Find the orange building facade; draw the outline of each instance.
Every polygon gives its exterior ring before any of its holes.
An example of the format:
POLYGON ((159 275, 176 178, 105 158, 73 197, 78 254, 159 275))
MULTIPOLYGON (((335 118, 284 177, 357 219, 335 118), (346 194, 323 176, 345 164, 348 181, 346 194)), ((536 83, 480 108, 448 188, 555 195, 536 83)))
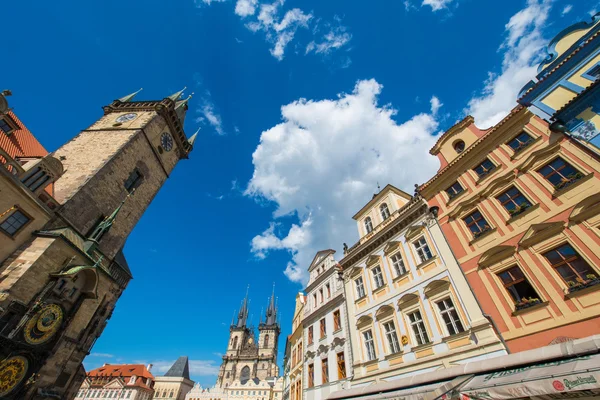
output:
POLYGON ((486 130, 477 128, 472 117, 467 117, 440 136, 431 153, 440 159, 441 167, 437 174, 418 189, 432 207, 437 207, 439 223, 483 311, 492 318, 511 352, 522 351, 570 339, 587 337, 600 332, 600 154, 560 132, 552 132, 547 122, 520 105, 498 124, 486 130))

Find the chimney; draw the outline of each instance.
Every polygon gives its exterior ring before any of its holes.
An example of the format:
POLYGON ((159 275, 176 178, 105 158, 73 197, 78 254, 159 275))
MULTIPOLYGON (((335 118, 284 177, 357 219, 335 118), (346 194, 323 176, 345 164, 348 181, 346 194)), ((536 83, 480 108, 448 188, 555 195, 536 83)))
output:
POLYGON ((150 372, 153 366, 153 364, 148 364, 147 367, 148 372, 150 372))

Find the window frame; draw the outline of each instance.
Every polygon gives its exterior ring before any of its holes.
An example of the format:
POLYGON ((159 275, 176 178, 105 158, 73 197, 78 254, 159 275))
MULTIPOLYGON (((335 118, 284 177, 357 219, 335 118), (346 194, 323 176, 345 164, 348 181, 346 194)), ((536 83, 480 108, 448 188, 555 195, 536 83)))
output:
MULTIPOLYGON (((500 285, 504 290, 504 292, 510 301, 512 302, 516 312, 523 308, 528 308, 526 307, 522 307, 522 299, 515 300, 511 291, 509 288, 515 286, 515 285, 524 281, 526 282, 537 296, 538 302, 542 302, 542 298, 539 291, 534 284, 526 272, 520 264, 514 262, 509 264, 506 267, 493 272, 500 285), (508 283, 503 282, 505 281, 499 276, 503 273, 509 273, 512 278, 513 274, 510 274, 510 270, 516 269, 515 268, 519 270, 523 278, 515 279, 508 283)), ((517 294, 516 289, 515 290, 515 294, 517 294)))
POLYGON ((379 205, 380 216, 382 217, 382 221, 384 221, 388 219, 391 215, 389 208, 386 202, 384 202, 379 205), (385 213, 384 211, 385 209, 385 213))
POLYGON ((404 260, 404 259, 403 255, 400 249, 389 256, 390 261, 396 275, 396 278, 406 275, 409 271, 404 260), (400 264, 402 272, 403 273, 399 273, 399 269, 397 264, 400 264), (394 261, 394 258, 399 258, 399 260, 394 261))
POLYGON ((508 147, 508 148, 512 150, 513 154, 515 155, 519 153, 524 149, 528 147, 535 142, 536 138, 528 132, 524 130, 518 134, 513 137, 504 144, 508 147), (522 141, 518 138, 523 135, 525 135, 529 137, 530 138, 526 141, 522 141), (513 147, 509 144, 514 141, 516 141, 515 140, 519 142, 519 146, 515 147, 513 147))
POLYGON ((481 180, 488 176, 498 168, 498 165, 492 161, 489 157, 487 157, 484 159, 474 167, 473 166, 472 170, 477 176, 479 180, 481 180), (490 168, 486 168, 483 164, 486 164, 484 163, 488 163, 492 166, 490 168), (481 166, 483 169, 481 173, 477 171, 481 166))
POLYGON ((534 206, 533 202, 515 185, 511 185, 500 193, 494 197, 499 202, 503 209, 511 218, 517 216, 534 206), (521 197, 525 200, 520 206, 515 200, 521 197), (513 190, 517 191, 517 195, 512 196, 507 193, 513 190), (514 204, 515 207, 511 210, 506 205, 510 203, 514 204), (499 199, 503 196, 507 196, 507 199, 503 201, 504 200, 499 199))
POLYGON ((314 387, 314 363, 310 363, 307 368, 308 382, 308 388, 310 388, 314 387))
POLYGON ((440 317, 440 321, 443 326, 447 336, 451 336, 463 333, 467 331, 461 315, 460 311, 456 305, 452 296, 448 295, 434 302, 437 307, 436 311, 440 317), (445 315, 449 315, 450 323, 454 332, 450 332, 448 325, 448 323, 444 317, 445 315), (443 304, 446 308, 442 310, 439 304, 443 304), (449 302, 451 306, 447 308, 446 302, 449 302), (451 317, 453 312, 456 318, 451 317))
POLYGON ((17 123, 7 114, 0 116, 0 121, 5 122, 3 123, 11 129, 7 132, 3 129, 0 126, 0 132, 4 134, 8 137, 10 137, 15 131, 19 129, 19 127, 17 123))
POLYGON ((310 345, 314 343, 314 332, 313 325, 310 325, 308 328, 308 334, 307 332, 308 340, 308 345, 310 345))
POLYGON ((0 232, 13 239, 22 232, 25 227, 31 223, 35 219, 31 215, 25 212, 22 208, 16 206, 12 213, 8 214, 5 218, 0 221, 0 232), (12 234, 2 226, 6 223, 11 224, 7 221, 15 216, 18 212, 21 216, 27 220, 21 224, 12 234))
POLYGON ((370 270, 374 287, 373 291, 376 291, 384 287, 385 287, 386 283, 383 271, 380 264, 378 264, 373 267, 370 270), (375 273, 377 269, 378 273, 375 273))
POLYGON ((319 320, 320 335, 319 340, 322 340, 326 338, 327 337, 326 324, 326 320, 327 319, 323 318, 319 320))
POLYGON ((418 347, 432 343, 430 335, 428 331, 426 322, 421 311, 420 307, 405 313, 408 320, 408 325, 410 328, 410 333, 413 338, 418 347), (409 316, 413 315, 417 313, 419 314, 420 319, 413 322, 409 316), (419 323, 421 324, 423 329, 419 329, 419 323), (415 327, 417 327, 418 332, 415 331, 415 327), (423 343, 420 342, 426 339, 423 343))
POLYGON ((562 155, 559 155, 546 162, 540 167, 535 170, 555 191, 558 191, 564 189, 570 186, 576 182, 582 179, 585 175, 582 171, 571 162, 566 160, 562 155), (571 167, 574 171, 574 173, 570 174, 575 176, 567 180, 568 176, 563 175, 560 171, 565 168, 571 167), (562 177, 561 181, 555 185, 549 178, 551 176, 557 174, 562 177), (558 160, 562 160, 564 164, 561 168, 557 169, 550 165, 558 160), (549 166, 553 171, 549 174, 545 175, 542 170, 549 166))
POLYGON ((341 320, 341 313, 340 309, 337 309, 333 311, 333 318, 334 332, 338 332, 337 331, 342 329, 341 320))
POLYGON ((326 357, 321 359, 321 364, 322 384, 330 383, 329 382, 329 377, 328 358, 326 357))
POLYGON ((434 258, 435 254, 431 250, 429 243, 425 235, 422 235, 414 239, 411 243, 414 249, 417 256, 418 261, 419 261, 418 265, 420 265, 430 261, 434 258), (424 249, 425 247, 429 253, 429 257, 425 259, 422 256, 421 252, 423 249, 423 254, 425 254, 424 249), (419 243, 423 239, 424 244, 419 243))
POLYGON ((358 300, 364 298, 366 295, 366 290, 365 288, 363 276, 360 276, 354 279, 354 280, 357 298, 355 299, 358 300), (360 285, 358 282, 360 279, 360 285), (362 290, 362 294, 361 296, 361 292, 362 290))
POLYGON ((374 228, 371 217, 369 216, 367 216, 363 221, 366 232, 366 234, 373 232, 373 228, 374 228))
POLYGON ((561 280, 563 282, 570 288, 586 281, 588 275, 594 274, 598 280, 599 274, 588 261, 587 259, 583 257, 578 249, 569 242, 564 242, 556 246, 554 246, 550 249, 539 254, 545 259, 547 263, 554 272, 561 280), (559 272, 558 267, 566 267, 575 275, 575 281, 568 280, 559 272), (582 277, 575 267, 571 264, 578 260, 587 267, 586 276, 582 277), (547 254, 555 252, 563 259, 559 263, 555 264, 547 257, 547 254), (564 248, 565 247, 570 247, 574 255, 566 257, 557 250, 564 248))
POLYGON ((466 143, 461 139, 457 139, 459 140, 454 141, 452 145, 453 148, 457 154, 461 154, 465 151, 466 147, 466 143), (462 148, 461 146, 462 144, 462 148), (459 148, 460 146, 460 150, 459 148))
POLYGON ((580 76, 593 82, 594 82, 599 79, 600 79, 600 75, 597 77, 595 77, 589 73, 596 68, 600 68, 600 62, 598 62, 592 66, 587 70, 583 73, 580 76))
POLYGON ((465 192, 465 189, 461 183, 458 180, 444 190, 450 201, 457 197, 461 194, 465 192), (456 186, 457 186, 461 189, 460 190, 456 190, 456 186), (453 189, 451 194, 450 190, 453 189))
POLYGON ((401 344, 398 335, 395 322, 393 318, 388 320, 380 322, 382 327, 384 335, 385 335, 388 346, 389 354, 395 354, 400 352, 402 348, 401 349, 401 344), (389 331, 388 328, 391 324, 391 328, 389 331))
POLYGON ((476 239, 482 236, 486 233, 491 231, 493 229, 491 225, 487 220, 484 215, 480 210, 476 208, 469 213, 464 217, 462 219, 469 233, 470 232, 474 239, 476 239), (469 223, 467 220, 469 218, 473 218, 473 214, 478 214, 481 218, 477 220, 474 220, 469 223), (470 227, 475 224, 480 230, 478 232, 474 232, 470 227), (480 228, 478 221, 484 221, 484 227, 480 228))
POLYGON ((131 194, 132 193, 140 186, 143 181, 144 177, 140 170, 136 167, 130 174, 126 180, 124 181, 123 185, 127 192, 131 194))
POLYGON ((345 359, 345 355, 344 351, 340 351, 342 352, 336 353, 336 357, 338 373, 338 380, 345 379, 347 376, 345 359))
POLYGON ((367 361, 372 361, 377 360, 377 353, 372 329, 366 329, 365 331, 361 332, 363 340, 367 361), (367 333, 371 337, 367 338, 367 333))

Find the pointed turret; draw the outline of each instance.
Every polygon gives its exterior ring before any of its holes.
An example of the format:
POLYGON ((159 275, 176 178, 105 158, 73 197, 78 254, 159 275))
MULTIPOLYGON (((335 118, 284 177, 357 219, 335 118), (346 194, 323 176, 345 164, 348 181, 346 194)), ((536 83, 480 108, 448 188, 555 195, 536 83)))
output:
POLYGON ((137 94, 144 89, 142 88, 139 89, 139 90, 135 92, 118 99, 118 101, 123 102, 128 102, 132 101, 137 94))
POLYGON ((200 128, 198 128, 196 132, 188 139, 188 143, 193 147, 195 142, 197 138, 198 133, 200 132, 200 128))
POLYGON ((175 102, 179 101, 179 100, 183 94, 183 93, 187 88, 188 87, 184 87, 183 89, 167 97, 170 99, 174 101, 175 102))
POLYGON ((189 364, 187 356, 180 356, 164 376, 167 377, 177 377, 181 378, 190 379, 189 372, 189 364))
POLYGON ((192 95, 190 95, 185 99, 177 101, 175 107, 175 111, 182 125, 184 124, 186 113, 188 109, 188 103, 189 99, 191 99, 192 95))
POLYGON ((235 325, 239 328, 241 328, 246 327, 248 319, 248 290, 247 288, 246 296, 243 301, 238 315, 237 325, 235 325))
POLYGON ((275 302, 274 289, 274 284, 273 287, 273 292, 270 298, 269 306, 268 306, 266 314, 266 319, 265 324, 268 325, 273 325, 277 324, 277 310, 275 302))
POLYGON ((92 254, 95 249, 96 249, 101 238, 110 230, 123 206, 127 200, 133 193, 132 190, 111 214, 98 224, 98 225, 87 239, 84 246, 85 249, 88 254, 92 254))

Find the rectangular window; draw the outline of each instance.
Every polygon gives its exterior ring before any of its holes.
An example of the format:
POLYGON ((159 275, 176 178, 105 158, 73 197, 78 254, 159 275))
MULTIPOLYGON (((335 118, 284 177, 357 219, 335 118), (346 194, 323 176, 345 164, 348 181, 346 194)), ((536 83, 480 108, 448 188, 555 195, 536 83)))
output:
POLYGON ((8 136, 9 135, 11 134, 14 129, 12 125, 8 123, 7 118, 6 116, 2 118, 0 118, 0 131, 1 131, 8 136))
POLYGON ((554 189, 561 189, 570 185, 583 177, 583 174, 561 158, 560 156, 537 171, 556 188, 554 189))
POLYGON ((322 362, 322 383, 324 384, 329 382, 328 369, 328 360, 329 359, 325 358, 321 360, 322 362))
POLYGON ((346 378, 346 372, 345 357, 343 352, 341 352, 337 354, 338 377, 338 379, 342 379, 346 378))
POLYGON ((450 298, 447 298, 437 303, 440 313, 445 324, 449 335, 453 335, 464 331, 464 328, 461 322, 457 312, 450 298))
POLYGON ((326 335, 326 322, 324 318, 320 320, 320 339, 323 339, 326 335))
POLYGON ((13 236, 29 222, 31 219, 19 210, 16 210, 9 216, 0 224, 0 229, 4 232, 10 236, 13 236))
POLYGON ((332 297, 331 296, 331 289, 330 284, 326 284, 327 299, 328 298, 332 297))
POLYGON ((584 77, 594 81, 598 79, 600 76, 600 64, 597 64, 591 68, 582 75, 584 77))
POLYGON ((507 144, 516 154, 529 145, 533 142, 533 138, 528 134, 526 132, 522 132, 514 138, 510 140, 507 144))
POLYGON ((433 257, 429 247, 425 238, 421 236, 418 240, 413 243, 414 246, 416 250, 421 263, 423 263, 427 261, 433 257))
POLYGON ((308 343, 309 345, 313 343, 313 326, 310 326, 308 329, 308 343))
POLYGON ((373 277, 376 289, 377 288, 381 288, 384 284, 383 275, 380 266, 375 266, 372 270, 373 277))
POLYGON ((512 187, 497 197, 497 199, 506 210, 511 216, 515 216, 521 213, 531 206, 531 204, 527 198, 516 188, 512 187))
POLYGON ((418 345, 422 345, 428 343, 429 341, 428 335, 420 311, 415 311, 415 312, 408 314, 409 319, 411 327, 418 345))
POLYGON ((335 331, 339 331, 337 330, 341 329, 341 319, 340 310, 337 310, 333 312, 334 330, 335 331))
POLYGON ((445 190, 449 197, 451 199, 455 197, 464 191, 464 189, 461 184, 457 181, 445 190))
POLYGON ((406 274, 407 272, 404 262, 401 255, 399 251, 397 253, 393 254, 390 258, 396 274, 396 276, 400 276, 406 274))
POLYGON ((126 181, 124 183, 126 190, 130 193, 137 188, 140 184, 143 178, 143 177, 139 170, 136 168, 130 175, 126 181))
POLYGON ((492 163, 489 159, 486 158, 483 162, 478 165, 473 169, 479 177, 479 178, 483 178, 491 172, 496 168, 496 165, 492 163))
POLYGON ((400 351, 400 347, 398 339, 393 321, 390 321, 383 324, 385 332, 389 347, 390 354, 396 353, 400 351))
POLYGON ((480 236, 491 229, 489 225, 485 219, 479 211, 475 211, 464 218, 464 222, 472 233, 475 238, 480 236))
POLYGON ((357 299, 359 299, 365 296, 365 292, 363 279, 364 278, 360 277, 355 280, 355 282, 357 293, 357 299))
POLYGON ((309 364, 308 367, 308 387, 311 388, 314 386, 314 364, 309 364))
POLYGON ((321 304, 323 303, 324 299, 323 289, 321 289, 323 288, 319 289, 320 300, 321 304))
POLYGON ((505 288, 513 300, 516 305, 525 304, 527 301, 532 300, 539 299, 539 297, 532 285, 528 281, 518 266, 515 266, 497 274, 505 288))
POLYGON ((371 330, 368 330, 363 333, 367 355, 368 360, 374 360, 376 357, 375 347, 371 330))
POLYGON ((314 293, 313 296, 313 307, 315 307, 316 308, 318 303, 317 302, 317 293, 314 293))
POLYGON ((590 266, 575 250, 570 244, 565 244, 557 248, 548 252, 544 253, 544 256, 567 284, 571 287, 581 283, 584 283, 588 280, 592 280, 598 278, 595 272, 590 266))

